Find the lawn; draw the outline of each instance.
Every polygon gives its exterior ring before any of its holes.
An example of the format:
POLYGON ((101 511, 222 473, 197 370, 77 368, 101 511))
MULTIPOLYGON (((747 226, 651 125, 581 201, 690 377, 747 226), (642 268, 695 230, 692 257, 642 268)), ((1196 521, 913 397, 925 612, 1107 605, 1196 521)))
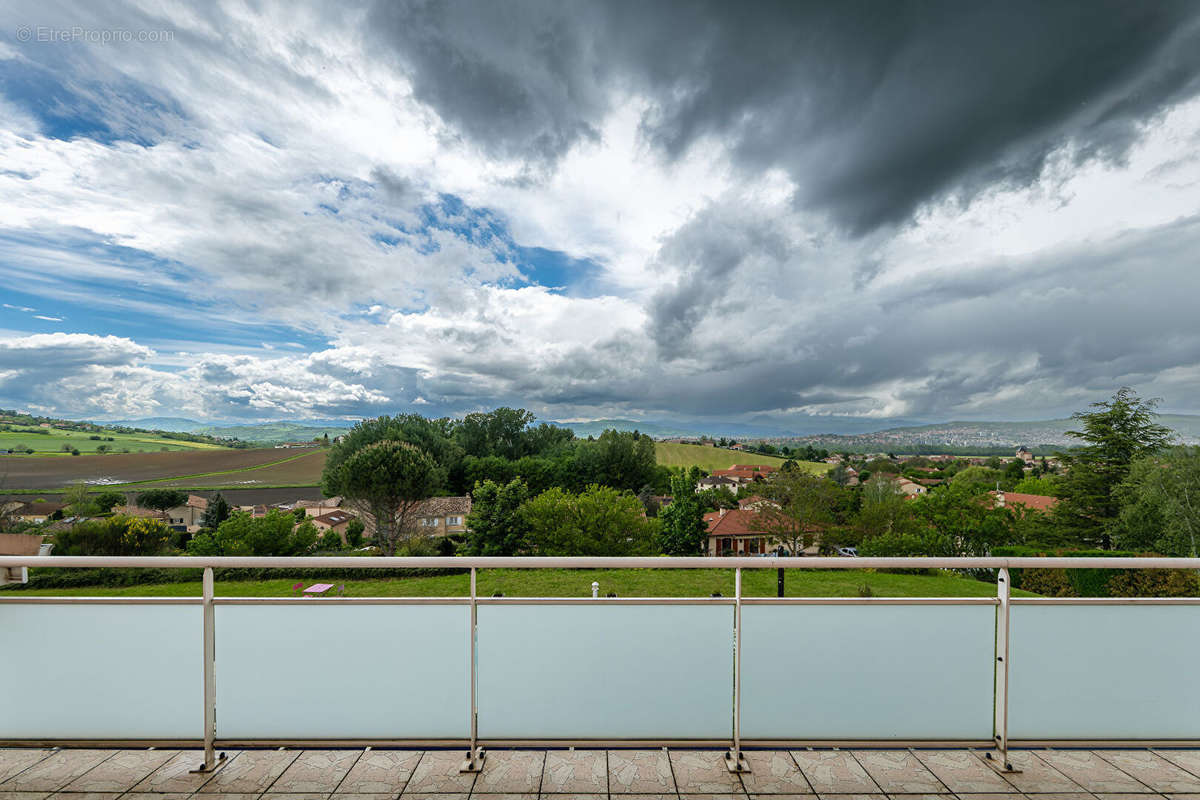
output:
MULTIPOLYGON (((590 597, 592 581, 599 581, 601 596, 613 591, 622 597, 706 597, 718 592, 729 598, 734 592, 733 569, 676 570, 627 570, 497 569, 478 572, 478 593, 485 597, 500 592, 509 597, 590 597)), ((865 586, 877 597, 990 597, 996 594, 996 585, 945 572, 917 575, 845 570, 787 570, 785 584, 787 597, 857 597, 865 586)), ((345 595, 353 597, 440 597, 467 596, 470 578, 465 574, 428 577, 345 580, 330 578, 331 582, 345 585, 345 595)), ((11 590, 6 596, 200 596, 200 581, 185 582, 127 587, 93 587, 39 590, 11 590)), ((283 577, 273 580, 247 581, 217 581, 215 588, 217 596, 285 597, 294 595, 295 578, 283 577)), ((744 596, 776 596, 776 569, 743 570, 744 596)), ((1014 591, 1014 596, 1034 596, 1027 592, 1014 591)), ((319 581, 306 578, 305 585, 319 581)))
POLYGON ((66 445, 85 453, 93 453, 101 446, 106 446, 111 452, 157 452, 165 448, 172 451, 209 450, 223 450, 219 445, 201 442, 189 442, 157 437, 151 434, 126 434, 107 431, 98 434, 52 429, 26 429, 11 431, 0 431, 0 450, 7 450, 21 445, 34 449, 34 456, 56 454, 69 455, 61 449, 66 445), (89 438, 94 435, 104 437, 99 441, 89 438))
MULTIPOLYGON (((786 459, 707 446, 657 442, 655 446, 657 460, 660 465, 676 467, 685 467, 698 466, 704 470, 726 469, 736 464, 760 464, 780 467, 786 459)), ((823 474, 829 470, 830 464, 797 461, 801 468, 815 474, 823 474)))

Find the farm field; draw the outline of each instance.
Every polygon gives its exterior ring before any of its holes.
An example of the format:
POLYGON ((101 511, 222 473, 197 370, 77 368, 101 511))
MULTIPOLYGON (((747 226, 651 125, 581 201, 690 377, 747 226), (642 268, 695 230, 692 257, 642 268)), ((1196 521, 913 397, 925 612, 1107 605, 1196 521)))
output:
POLYGON ((226 450, 218 445, 201 442, 189 442, 157 437, 150 434, 125 434, 107 431, 99 434, 90 434, 85 432, 48 429, 50 433, 42 433, 30 430, 0 431, 0 450, 13 449, 22 446, 32 448, 35 452, 32 457, 47 455, 71 457, 69 452, 62 451, 64 444, 83 453, 95 453, 99 447, 105 446, 114 454, 127 450, 132 453, 157 452, 165 448, 171 451, 226 450), (104 437, 99 441, 89 438, 93 435, 104 437))
POLYGON ((276 449, 275 453, 292 453, 283 460, 254 467, 205 475, 195 475, 166 480, 155 481, 152 486, 168 488, 202 488, 294 486, 314 486, 319 485, 326 458, 326 450, 306 451, 298 454, 294 451, 276 449))
POLYGON ((47 490, 61 489, 79 483, 97 486, 136 484, 150 486, 176 486, 277 485, 286 477, 289 483, 313 483, 318 481, 325 451, 263 449, 203 449, 186 451, 72 456, 0 456, 0 484, 7 493, 30 489, 47 490), (302 466, 287 466, 297 461, 304 462, 302 466), (305 476, 299 480, 290 480, 298 474, 305 476), (263 471, 267 467, 276 467, 275 471, 263 471))
MULTIPOLYGON (((674 570, 629 569, 625 570, 499 569, 478 571, 477 594, 486 597, 501 593, 508 597, 590 597, 591 581, 599 582, 602 596, 614 591, 620 597, 709 597, 716 591, 726 598, 734 595, 734 578, 732 569, 674 570)), ((944 572, 922 575, 906 575, 853 570, 787 570, 784 595, 791 597, 857 597, 868 587, 873 595, 884 597, 995 597, 996 585, 944 572)), ((469 594, 469 577, 465 573, 425 577, 340 580, 332 575, 328 581, 344 585, 346 597, 461 597, 469 594)), ((4 590, 32 596, 200 596, 201 584, 197 581, 118 587, 81 587, 33 590, 4 590)), ((281 569, 279 579, 251 581, 217 580, 214 593, 219 596, 247 596, 280 597, 294 596, 297 579, 281 569)), ((776 596, 776 570, 743 570, 743 590, 746 596, 776 596)), ((1013 596, 1035 596, 1027 592, 1013 590, 1013 596)), ((304 578, 305 586, 318 581, 304 578)))
MULTIPOLYGON (((660 465, 676 467, 686 467, 697 466, 705 470, 726 469, 736 464, 760 464, 780 467, 786 459, 775 457, 734 451, 721 448, 696 445, 656 442, 655 447, 657 460, 660 465)), ((806 471, 816 474, 823 474, 829 470, 828 464, 798 461, 799 466, 806 471)))

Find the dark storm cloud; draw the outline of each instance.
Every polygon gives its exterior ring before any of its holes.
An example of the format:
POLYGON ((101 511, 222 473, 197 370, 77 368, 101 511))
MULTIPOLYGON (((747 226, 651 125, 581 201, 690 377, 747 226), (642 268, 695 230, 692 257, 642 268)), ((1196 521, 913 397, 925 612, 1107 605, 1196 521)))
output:
POLYGON ((723 138, 746 170, 784 167, 798 185, 797 202, 826 212, 855 233, 906 219, 923 201, 944 196, 966 197, 999 180, 1023 185, 1037 176, 1051 150, 1071 142, 1077 157, 1120 158, 1146 119, 1196 90, 1200 64, 1200 5, 1190 2, 943 2, 653 2, 558 2, 485 3, 380 2, 368 17, 372 39, 412 77, 415 94, 464 136, 495 155, 514 157, 548 168, 579 140, 595 139, 604 114, 630 90, 646 95, 654 104, 641 123, 645 138, 668 156, 679 156, 705 135, 723 138))
MULTIPOLYGON (((1191 322, 1200 286, 1195 254, 1200 251, 1200 216, 1126 235, 1108 243, 1075 245, 1019 259, 995 260, 945 272, 927 274, 856 296, 854 306, 842 302, 837 285, 827 286, 828 304, 798 308, 790 304, 796 292, 784 286, 777 299, 756 290, 753 273, 738 268, 727 276, 725 295, 745 299, 753 312, 730 317, 715 308, 694 310, 696 331, 714 330, 737 346, 734 359, 696 333, 681 347, 701 365, 690 376, 647 384, 645 405, 701 414, 726 415, 803 406, 814 411, 843 408, 855 396, 879 396, 881 387, 912 416, 946 416, 976 406, 1004 416, 1015 402, 1034 413, 1058 414, 1071 407, 1069 398, 1087 390, 1102 396, 1114 386, 1169 380, 1172 369, 1192 370, 1200 360, 1200 333, 1191 322)), ((768 269, 760 259, 754 270, 775 275, 801 270, 784 261, 768 269)))

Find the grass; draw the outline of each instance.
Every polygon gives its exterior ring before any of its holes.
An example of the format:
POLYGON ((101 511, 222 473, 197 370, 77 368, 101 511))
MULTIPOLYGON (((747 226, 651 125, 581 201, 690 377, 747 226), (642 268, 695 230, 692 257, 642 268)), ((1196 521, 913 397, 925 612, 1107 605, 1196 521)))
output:
MULTIPOLYGON (((661 465, 675 467, 685 467, 698 466, 704 470, 726 469, 736 464, 761 464, 780 467, 786 459, 707 446, 658 442, 655 445, 657 461, 661 465)), ((798 461, 800 468, 815 474, 823 474, 831 468, 829 464, 798 461)))
POLYGON ((17 445, 24 445, 34 449, 36 455, 68 454, 62 451, 63 444, 68 445, 84 453, 94 453, 99 446, 106 445, 110 451, 156 452, 165 447, 173 451, 188 450, 225 449, 218 445, 200 442, 189 442, 157 437, 145 434, 125 434, 108 431, 95 434, 78 431, 68 431, 48 428, 49 433, 36 432, 44 429, 32 429, 26 428, 13 431, 0 431, 0 450, 6 450, 17 445), (88 438, 93 435, 103 436, 105 440, 98 441, 88 438), (109 436, 114 441, 106 441, 109 436))
MULTIPOLYGON (((509 597, 589 597, 592 581, 599 581, 601 596, 613 591, 622 597, 706 597, 718 591, 727 598, 734 594, 733 569, 673 570, 634 569, 630 570, 495 569, 478 572, 478 593, 484 597, 500 592, 509 597)), ((851 570, 790 570, 786 572, 785 595, 791 597, 859 597, 861 587, 868 586, 875 597, 995 597, 996 585, 945 572, 913 575, 851 570)), ((442 597, 467 596, 470 578, 465 574, 424 577, 329 581, 345 585, 347 597, 442 597)), ((29 596, 177 597, 200 596, 200 581, 187 582, 123 587, 95 587, 10 591, 29 596)), ((284 597, 294 595, 295 578, 282 577, 274 580, 244 581, 217 581, 215 589, 217 596, 262 597, 284 597)), ((743 570, 743 589, 745 596, 776 596, 776 569, 743 570)), ((1035 596, 1027 592, 1014 590, 1014 596, 1035 596)), ((318 582, 310 579, 303 581, 307 585, 318 582)))

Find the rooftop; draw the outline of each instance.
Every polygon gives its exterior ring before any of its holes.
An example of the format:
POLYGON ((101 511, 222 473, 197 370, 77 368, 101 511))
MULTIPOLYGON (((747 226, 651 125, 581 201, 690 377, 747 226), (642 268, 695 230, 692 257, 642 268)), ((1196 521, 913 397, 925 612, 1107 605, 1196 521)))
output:
POLYGON ((1045 800, 1135 800, 1139 798, 1194 798, 1200 790, 1200 751, 1189 749, 1051 749, 1009 751, 1018 773, 1001 775, 987 766, 981 753, 966 749, 745 750, 750 772, 737 775, 727 771, 720 750, 676 749, 522 749, 489 751, 480 774, 458 772, 464 750, 368 749, 264 749, 226 750, 227 760, 211 774, 190 773, 201 761, 202 752, 164 749, 58 749, 0 748, 0 796, 11 800, 54 797, 60 800, 181 800, 185 798, 289 800, 331 798, 338 800, 382 800, 399 797, 438 800, 545 798, 600 800, 604 798, 726 798, 796 800, 871 798, 971 800, 1024 800, 1024 795, 1045 800))

